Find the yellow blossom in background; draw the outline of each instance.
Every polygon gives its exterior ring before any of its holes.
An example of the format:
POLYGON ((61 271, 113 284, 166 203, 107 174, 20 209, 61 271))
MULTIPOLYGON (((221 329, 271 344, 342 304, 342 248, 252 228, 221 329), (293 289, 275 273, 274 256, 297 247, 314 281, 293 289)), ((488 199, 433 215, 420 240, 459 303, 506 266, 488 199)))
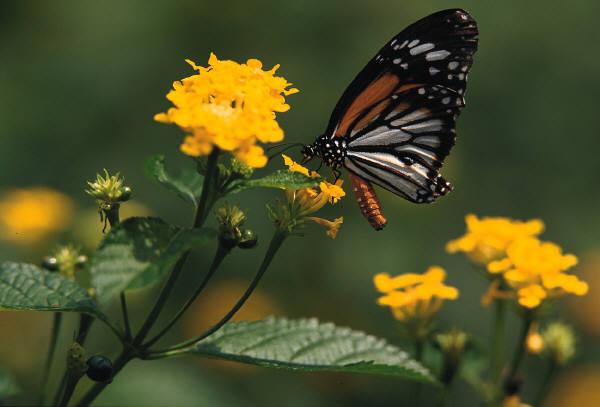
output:
POLYGON ((550 387, 550 392, 542 404, 543 407, 596 407, 600 405, 600 366, 589 364, 583 364, 560 373, 558 377, 552 383, 550 387))
MULTIPOLYGON (((332 205, 336 204, 345 194, 342 185, 344 180, 338 179, 335 184, 324 181, 320 182, 318 187, 313 188, 289 189, 285 191, 288 202, 298 217, 304 217, 308 220, 327 228, 326 235, 335 239, 343 221, 343 216, 331 221, 318 217, 308 216, 320 210, 328 203, 332 205)), ((283 155, 284 163, 288 168, 290 172, 296 172, 316 178, 319 177, 319 173, 311 172, 306 168, 295 162, 289 156, 283 155)))
POLYGON ((579 296, 585 295, 588 291, 588 285, 575 276, 565 272, 577 263, 577 257, 571 254, 564 254, 559 246, 550 242, 543 242, 535 238, 525 237, 516 240, 509 244, 506 250, 506 257, 489 263, 488 268, 489 273, 500 273, 509 286, 516 290, 519 304, 527 308, 537 308, 545 298, 553 298, 568 294, 573 294, 579 296))
POLYGON ((423 274, 408 273, 393 277, 386 273, 380 273, 374 276, 374 284, 377 290, 384 294, 378 300, 379 305, 391 308, 393 314, 398 321, 406 322, 416 319, 429 320, 440 310, 444 300, 456 300, 459 295, 458 289, 444 284, 446 273, 441 267, 432 266, 423 274))
POLYGON ((465 218, 467 229, 466 234, 459 238, 448 242, 445 249, 450 253, 463 252, 472 260, 477 263, 484 264, 503 256, 506 249, 510 243, 519 238, 537 236, 543 231, 544 225, 542 221, 538 219, 527 221, 520 221, 502 217, 484 217, 480 219, 476 215, 468 214, 465 218))
POLYGON ((220 60, 211 52, 207 67, 198 66, 190 60, 186 60, 198 73, 173 83, 173 88, 166 97, 175 105, 166 112, 155 115, 155 121, 176 124, 188 134, 180 148, 184 154, 195 157, 208 155, 214 147, 233 153, 238 160, 249 166, 257 168, 265 166, 267 161, 263 148, 255 143, 280 142, 285 137, 276 119, 276 112, 284 112, 290 109, 284 97, 298 92, 286 79, 275 75, 279 65, 265 71, 260 60, 250 59, 244 64, 228 60, 220 60))
POLYGON ((34 187, 25 189, 16 189, 5 192, 0 199, 0 238, 18 244, 26 245, 35 243, 45 238, 49 235, 64 230, 69 225, 73 211, 73 203, 66 195, 46 187, 34 187))
POLYGON ((538 327, 538 323, 534 321, 531 325, 525 341, 526 349, 528 353, 536 355, 540 353, 544 348, 544 341, 538 327))

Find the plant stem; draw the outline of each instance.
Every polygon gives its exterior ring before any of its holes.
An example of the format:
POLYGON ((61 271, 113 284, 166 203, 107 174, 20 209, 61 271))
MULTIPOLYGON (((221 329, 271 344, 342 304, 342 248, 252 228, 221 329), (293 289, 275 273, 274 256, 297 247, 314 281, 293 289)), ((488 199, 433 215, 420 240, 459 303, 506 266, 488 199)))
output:
POLYGON ((45 397, 46 390, 50 372, 55 353, 60 331, 62 320, 62 313, 56 312, 53 317, 53 323, 49 348, 42 378, 42 385, 40 393, 40 404, 43 404, 45 397))
POLYGON ((522 361, 525 352, 527 336, 531 325, 533 321, 533 317, 531 313, 527 312, 523 317, 521 332, 520 331, 518 346, 514 355, 511 363, 505 380, 508 382, 514 379, 517 372, 522 361))
MULTIPOLYGON (((139 332, 131 342, 127 344, 119 356, 113 364, 113 378, 132 359, 139 356, 139 348, 159 316, 178 278, 189 255, 189 252, 185 252, 174 266, 153 307, 147 317, 139 332)), ((217 198, 218 170, 217 163, 218 165, 219 150, 215 147, 208 158, 207 170, 199 202, 194 216, 193 227, 198 228, 202 227, 208 216, 208 213, 217 198)), ((83 397, 78 404, 78 406, 88 406, 104 389, 109 383, 106 382, 102 383, 96 383, 83 397)))
POLYGON ((111 205, 110 209, 104 211, 107 220, 111 227, 112 229, 120 223, 120 215, 119 217, 120 204, 116 203, 111 205))
MULTIPOLYGON (((67 365, 64 374, 58 387, 54 398, 53 405, 58 405, 60 399, 60 406, 63 402, 67 403, 72 395, 79 380, 79 378, 73 378, 68 366, 67 365)), ((94 320, 92 316, 85 314, 80 314, 80 318, 78 332, 75 341, 83 347, 92 324, 94 320)))
POLYGON ((163 350, 151 352, 147 355, 146 359, 156 359, 174 355, 185 352, 196 343, 218 331, 224 325, 236 314, 253 292, 259 283, 262 277, 268 268, 274 257, 288 235, 287 232, 278 229, 273 236, 270 243, 264 258, 254 278, 242 296, 224 317, 218 322, 199 336, 163 350))
POLYGON ((60 407, 67 407, 68 403, 74 392, 78 382, 79 382, 80 376, 75 376, 71 374, 68 374, 67 378, 64 392, 62 397, 58 405, 60 407))
POLYGON ((155 336, 144 344, 144 347, 150 347, 163 337, 182 316, 198 297, 207 285, 210 280, 215 273, 226 256, 231 251, 219 244, 211 265, 205 277, 194 293, 180 309, 170 322, 155 336))
POLYGON ((120 300, 123 320, 125 328, 125 337, 128 341, 131 340, 132 335, 127 304, 126 300, 125 291, 120 292, 120 300))
POLYGON ((491 358, 492 380, 493 386, 496 387, 500 384, 500 379, 502 371, 503 350, 505 335, 506 311, 506 302, 501 299, 496 299, 494 302, 494 318, 491 342, 491 358))
MULTIPOLYGON (((141 344, 155 323, 177 280, 189 255, 189 252, 185 252, 175 265, 156 302, 143 325, 133 341, 133 345, 137 346, 141 344)), ((199 203, 194 219, 194 227, 198 228, 202 226, 208 215, 208 211, 213 202, 214 188, 216 181, 218 168, 217 167, 219 150, 215 148, 208 158, 207 171, 199 203)))
POLYGON ((533 405, 537 406, 541 406, 545 396, 557 370, 558 370, 558 366, 556 362, 550 360, 550 365, 549 365, 543 380, 540 388, 537 394, 533 405))

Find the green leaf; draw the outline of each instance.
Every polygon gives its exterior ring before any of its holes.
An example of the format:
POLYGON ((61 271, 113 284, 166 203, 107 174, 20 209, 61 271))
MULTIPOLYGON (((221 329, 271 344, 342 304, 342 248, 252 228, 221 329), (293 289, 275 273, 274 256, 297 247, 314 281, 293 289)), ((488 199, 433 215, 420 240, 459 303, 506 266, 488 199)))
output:
POLYGON ((241 180, 233 185, 228 192, 236 193, 246 189, 260 187, 265 188, 288 189, 297 189, 313 187, 319 185, 319 179, 312 178, 296 172, 292 173, 287 170, 278 170, 264 177, 255 179, 245 180, 241 180))
POLYGON ((0 309, 75 312, 81 312, 93 314, 103 319, 104 317, 98 309, 95 303, 88 295, 85 289, 74 281, 57 273, 53 273, 42 269, 34 265, 14 262, 2 262, 0 266, 0 309))
POLYGON ((206 243, 214 238, 214 231, 206 229, 179 229, 157 218, 129 218, 110 231, 90 261, 90 272, 92 280, 92 285, 96 288, 98 301, 107 302, 124 290, 141 289, 152 285, 158 282, 170 271, 181 256, 193 247, 206 243))
POLYGON ((165 159, 163 155, 155 155, 146 160, 145 165, 145 170, 148 176, 168 188, 176 192, 180 197, 196 206, 198 205, 198 201, 202 190, 203 178, 196 171, 188 169, 184 170, 177 176, 167 173, 165 166, 165 159))
POLYGON ((232 322, 225 325, 219 331, 194 345, 188 352, 199 355, 221 358, 244 363, 267 367, 301 371, 321 371, 372 374, 394 376, 411 380, 433 383, 437 382, 428 371, 405 352, 381 339, 347 328, 338 327, 330 323, 320 323, 315 319, 290 320, 279 318, 270 318, 265 320, 252 322, 232 322))
POLYGON ((18 385, 11 374, 7 371, 3 369, 0 369, 0 401, 13 396, 17 395, 21 391, 18 385))

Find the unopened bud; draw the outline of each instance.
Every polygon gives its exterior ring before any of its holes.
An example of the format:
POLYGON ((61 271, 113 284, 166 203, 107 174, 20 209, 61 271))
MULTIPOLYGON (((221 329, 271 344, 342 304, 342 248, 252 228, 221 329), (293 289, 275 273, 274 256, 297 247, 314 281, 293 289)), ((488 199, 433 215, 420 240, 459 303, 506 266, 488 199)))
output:
POLYGON ((80 377, 84 375, 88 369, 85 356, 85 350, 78 342, 74 342, 69 349, 67 356, 67 368, 70 374, 76 377, 80 377))
POLYGON ((90 357, 87 361, 87 376, 92 380, 98 382, 107 382, 111 380, 113 372, 113 366, 112 361, 108 358, 102 355, 97 355, 90 357))
POLYGON ((58 262, 56 258, 52 256, 45 256, 42 262, 42 267, 47 270, 53 272, 59 271, 59 267, 58 262))
POLYGON ((258 238, 256 234, 251 230, 250 229, 246 229, 242 231, 242 235, 239 241, 238 246, 239 248, 244 249, 250 249, 255 248, 258 242, 258 238))
POLYGON ((541 335, 545 344, 545 349, 548 356, 556 363, 560 365, 564 365, 572 358, 575 353, 575 343, 576 341, 574 333, 571 327, 565 324, 558 322, 550 323, 541 335))
POLYGON ((109 210, 114 206, 129 200, 131 197, 132 191, 130 187, 124 185, 124 178, 118 173, 114 175, 110 175, 108 171, 104 168, 104 176, 97 174, 96 176, 96 180, 92 182, 88 182, 89 189, 85 192, 96 199, 102 209, 109 210))

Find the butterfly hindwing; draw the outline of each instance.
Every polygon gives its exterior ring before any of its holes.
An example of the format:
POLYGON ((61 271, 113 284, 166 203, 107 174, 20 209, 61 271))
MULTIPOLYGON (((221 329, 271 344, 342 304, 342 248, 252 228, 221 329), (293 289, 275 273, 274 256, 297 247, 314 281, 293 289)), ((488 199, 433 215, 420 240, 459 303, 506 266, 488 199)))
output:
MULTIPOLYGON (((438 173, 444 158, 449 152, 454 143, 455 135, 454 123, 456 115, 464 105, 463 97, 450 89, 435 85, 415 87, 400 93, 392 95, 385 109, 379 109, 377 105, 365 112, 365 117, 371 117, 370 121, 358 130, 352 130, 349 135, 346 156, 344 164, 346 168, 360 176, 416 203, 430 202, 449 191, 451 187, 438 173), (374 109, 379 110, 375 115, 370 112, 374 109)), ((362 120, 359 116, 354 122, 362 120)))

